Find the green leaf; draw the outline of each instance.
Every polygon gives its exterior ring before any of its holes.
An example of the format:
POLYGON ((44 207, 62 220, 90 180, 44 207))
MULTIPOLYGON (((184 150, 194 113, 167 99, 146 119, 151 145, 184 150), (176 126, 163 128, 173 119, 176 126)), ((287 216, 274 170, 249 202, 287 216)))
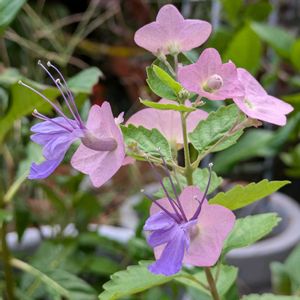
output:
POLYGON ((26 1, 27 0, 1 0, 0 3, 0 35, 2 35, 5 30, 14 19, 15 18, 19 11, 26 1))
POLYGON ((249 3, 246 8, 245 11, 245 18, 249 19, 249 20, 261 22, 267 20, 268 17, 272 11, 272 7, 271 3, 267 2, 259 2, 255 3, 249 3))
MULTIPOLYGON (((208 181, 209 175, 209 170, 206 168, 202 169, 198 168, 193 173, 193 179, 194 185, 198 186, 200 190, 204 192, 208 181)), ((212 172, 211 182, 209 187, 208 194, 212 193, 222 182, 222 178, 217 176, 216 172, 212 172)), ((181 187, 178 186, 176 178, 173 175, 172 177, 175 186, 178 193, 179 194, 182 189, 187 186, 187 182, 186 177, 180 174, 177 174, 177 178, 179 182, 180 186, 181 187)), ((168 178, 165 177, 163 180, 164 186, 165 184, 166 189, 170 194, 173 198, 174 197, 174 193, 170 182, 168 178)), ((161 187, 160 190, 154 194, 156 197, 161 198, 165 197, 165 193, 161 187)))
POLYGON ((298 293, 300 292, 300 243, 292 252, 284 264, 285 265, 285 269, 287 273, 291 279, 293 292, 298 293))
POLYGON ((240 31, 239 30, 231 40, 225 53, 225 59, 226 61, 230 59, 239 67, 245 68, 253 74, 256 74, 260 67, 260 62, 262 54, 262 44, 259 38, 250 27, 246 24, 240 31))
POLYGON ((235 22, 237 19, 239 15, 239 13, 243 5, 243 1, 241 0, 221 0, 221 2, 225 11, 227 16, 227 20, 230 22, 235 22))
POLYGON ((104 291, 99 295, 99 300, 113 300, 118 299, 122 297, 129 296, 138 293, 156 286, 164 284, 172 280, 180 275, 171 276, 155 275, 148 271, 147 267, 149 264, 149 262, 140 262, 139 265, 129 266, 126 270, 117 272, 111 276, 111 280, 104 284, 103 287, 104 291))
POLYGON ((12 214, 10 214, 12 213, 3 209, 0 209, 0 228, 1 228, 4 222, 10 222, 13 218, 12 214))
POLYGON ((164 98, 172 100, 177 100, 177 94, 168 86, 161 80, 158 78, 153 69, 153 66, 149 66, 151 67, 147 67, 146 71, 147 73, 147 80, 146 80, 150 88, 154 93, 162 98, 164 98))
MULTIPOLYGON (((222 296, 226 294, 234 283, 237 277, 238 270, 236 267, 224 265, 220 265, 220 271, 217 283, 217 289, 220 296, 222 296)), ((192 278, 190 279, 184 274, 180 274, 182 275, 176 278, 175 279, 175 280, 185 285, 195 288, 204 292, 208 295, 210 293, 199 284, 195 282, 192 278)), ((205 273, 203 270, 201 271, 189 276, 195 277, 198 281, 199 281, 207 285, 208 285, 205 273)), ((212 273, 214 277, 215 276, 218 268, 217 266, 210 269, 212 273)))
POLYGON ((257 183, 251 183, 245 186, 237 185, 229 191, 225 192, 218 193, 215 197, 210 200, 210 204, 218 204, 228 208, 228 209, 235 210, 243 207, 248 205, 269 195, 275 192, 282 187, 290 183, 289 181, 269 181, 265 179, 257 183))
POLYGON ((273 139, 275 133, 269 130, 263 129, 249 129, 245 134, 238 143, 234 145, 229 149, 217 154, 214 160, 214 170, 218 173, 224 173, 232 168, 236 163, 253 157, 260 156, 271 156, 273 153, 273 149, 269 147, 270 143, 273 139))
POLYGON ((300 39, 297 39, 293 45, 291 51, 291 58, 290 56, 291 61, 298 71, 300 71, 300 59, 299 61, 300 53, 300 39))
POLYGON ((245 247, 250 245, 254 243, 262 238, 271 232, 272 230, 278 223, 281 220, 276 213, 268 213, 264 214, 261 214, 238 219, 235 224, 233 229, 230 234, 225 241, 223 248, 223 254, 227 253, 233 249, 245 247))
POLYGON ((139 154, 140 151, 149 155, 160 157, 158 152, 158 148, 159 148, 166 161, 172 161, 172 155, 170 146, 168 142, 164 136, 156 129, 149 130, 141 126, 137 127, 131 124, 127 126, 121 126, 122 131, 124 136, 125 142, 129 150, 135 149, 131 152, 139 154))
POLYGON ((156 75, 164 84, 170 88, 177 94, 181 91, 183 87, 175 80, 165 71, 161 68, 156 65, 153 65, 153 70, 156 75))
POLYGON ((76 75, 67 81, 69 88, 75 93, 77 93, 90 94, 93 86, 94 86, 103 75, 101 71, 96 67, 91 67, 80 72, 76 75))
POLYGON ((294 296, 283 296, 270 294, 256 295, 258 294, 254 294, 246 296, 245 296, 240 300, 300 300, 300 297, 294 296))
POLYGON ((269 25, 261 23, 253 22, 251 25, 251 27, 258 36, 275 50, 276 50, 278 54, 285 58, 289 58, 292 46, 295 40, 295 39, 292 35, 282 28, 269 25))
POLYGON ((213 152, 220 151, 224 149, 229 147, 234 144, 243 132, 243 129, 234 132, 234 127, 239 123, 245 118, 240 112, 236 105, 232 104, 232 105, 220 107, 216 112, 211 112, 207 118, 199 123, 192 133, 188 134, 191 142, 195 148, 200 154, 213 152))
POLYGON ((164 103, 160 103, 147 100, 144 100, 140 99, 140 102, 146 106, 149 107, 161 110, 169 110, 185 112, 191 112, 196 110, 196 109, 192 107, 188 107, 184 105, 180 104, 175 104, 167 103, 169 104, 164 103))
MULTIPOLYGON (((6 114, 0 121, 0 144, 1 144, 6 134, 12 126, 15 121, 21 118, 26 115, 30 114, 34 109, 38 109, 38 110, 47 108, 50 109, 49 105, 38 95, 34 93, 25 87, 21 86, 17 83, 14 83, 11 88, 11 100, 12 104, 9 110, 6 114)), ((56 88, 48 87, 42 93, 51 100, 53 100, 59 95, 59 91, 56 88)))

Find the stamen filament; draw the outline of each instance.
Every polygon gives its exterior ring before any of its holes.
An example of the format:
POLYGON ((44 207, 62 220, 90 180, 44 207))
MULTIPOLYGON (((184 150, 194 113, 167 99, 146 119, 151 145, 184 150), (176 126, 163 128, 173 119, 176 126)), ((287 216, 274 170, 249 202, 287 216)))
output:
MULTIPOLYGON (((41 62, 42 61, 38 61, 38 65, 40 65, 47 74, 55 84, 58 89, 63 97, 65 102, 67 105, 71 113, 77 122, 78 122, 77 119, 74 114, 73 110, 71 108, 67 98, 58 83, 49 71, 41 62)), ((71 126, 74 128, 76 128, 73 125, 71 126)))
POLYGON ((187 221, 187 217, 186 216, 179 198, 173 181, 168 168, 165 160, 160 150, 160 148, 157 149, 160 155, 163 162, 164 169, 170 182, 171 186, 175 196, 176 200, 178 204, 178 207, 185 221, 187 221))
POLYGON ((178 207, 176 202, 174 202, 174 201, 170 196, 164 185, 160 175, 155 168, 151 161, 149 161, 149 163, 153 170, 156 177, 163 189, 166 196, 167 196, 168 200, 174 211, 180 220, 182 219, 182 217, 178 211, 176 207, 176 206, 178 207))
POLYGON ((199 205, 196 211, 191 219, 192 220, 196 220, 199 215, 201 211, 204 200, 206 198, 209 188, 211 181, 212 171, 213 163, 209 163, 208 168, 209 166, 209 174, 208 183, 207 183, 205 191, 202 198, 199 203, 199 205))
POLYGON ((44 115, 40 113, 35 109, 32 114, 35 117, 42 120, 51 122, 57 125, 58 126, 63 128, 70 132, 72 132, 72 130, 65 126, 44 115))
POLYGON ((180 222, 180 218, 178 221, 177 216, 178 218, 177 214, 176 216, 173 215, 166 209, 156 200, 150 195, 143 190, 140 191, 151 201, 155 204, 167 214, 177 222, 180 222))
POLYGON ((52 106, 59 115, 61 115, 74 129, 74 127, 71 123, 66 115, 61 111, 57 105, 56 105, 44 95, 32 87, 26 84, 20 80, 19 79, 19 84, 29 89, 41 97, 52 106))
POLYGON ((74 98, 71 91, 68 87, 67 83, 64 77, 58 68, 55 66, 49 61, 47 63, 48 68, 49 67, 51 67, 56 71, 63 81, 68 97, 69 95, 69 100, 70 100, 77 118, 82 125, 83 125, 83 123, 82 121, 76 105, 74 99, 74 98))

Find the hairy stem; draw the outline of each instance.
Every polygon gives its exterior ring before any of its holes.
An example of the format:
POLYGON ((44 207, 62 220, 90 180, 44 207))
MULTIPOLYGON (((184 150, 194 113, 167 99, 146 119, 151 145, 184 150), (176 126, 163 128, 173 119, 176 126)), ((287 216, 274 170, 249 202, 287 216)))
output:
POLYGON ((204 269, 208 284, 209 284, 209 289, 211 293, 213 299, 215 300, 219 300, 221 299, 219 295, 217 290, 215 281, 212 275, 211 271, 209 267, 205 267, 204 269))
POLYGON ((185 175, 187 180, 187 184, 189 185, 193 185, 193 180, 192 173, 193 175, 193 170, 190 159, 190 154, 188 142, 187 129, 186 119, 184 114, 185 113, 181 112, 181 117, 182 129, 184 145, 184 150, 185 168, 185 175))

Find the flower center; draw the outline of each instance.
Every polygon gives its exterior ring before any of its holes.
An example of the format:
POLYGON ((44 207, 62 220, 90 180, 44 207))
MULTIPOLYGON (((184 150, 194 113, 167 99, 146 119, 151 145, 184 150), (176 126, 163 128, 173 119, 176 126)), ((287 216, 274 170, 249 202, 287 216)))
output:
POLYGON ((203 84, 203 90, 207 92, 212 93, 220 89, 223 85, 223 81, 222 77, 216 74, 210 76, 207 81, 203 84))
POLYGON ((254 109, 254 106, 251 101, 246 98, 244 98, 244 102, 247 107, 251 109, 254 109))
POLYGON ((171 55, 175 55, 179 53, 180 53, 180 46, 178 42, 174 41, 170 41, 167 46, 168 47, 166 47, 168 51, 171 55))
POLYGON ((112 151, 116 149, 117 147, 117 143, 115 139, 111 138, 98 138, 90 132, 88 131, 86 131, 84 135, 85 136, 81 138, 82 143, 88 148, 97 151, 112 151))

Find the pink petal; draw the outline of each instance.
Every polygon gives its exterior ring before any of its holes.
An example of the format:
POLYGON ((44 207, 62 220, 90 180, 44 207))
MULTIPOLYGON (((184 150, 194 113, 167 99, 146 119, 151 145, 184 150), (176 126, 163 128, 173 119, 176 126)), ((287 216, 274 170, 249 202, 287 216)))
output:
MULTIPOLYGON (((182 145, 183 143, 182 129, 181 122, 180 113, 175 111, 167 110, 159 110, 150 108, 146 108, 139 111, 130 117, 126 124, 132 124, 138 126, 142 126, 148 129, 156 128, 164 135, 169 142, 182 145)), ((193 131, 200 121, 206 118, 208 114, 202 110, 198 109, 188 115, 187 122, 187 128, 188 132, 193 131)), ((158 103, 170 103, 174 104, 174 101, 167 100, 162 98, 158 103)))
POLYGON ((247 95, 251 95, 262 96, 267 94, 267 93, 257 80, 246 70, 242 68, 238 68, 237 70, 238 74, 238 78, 243 85, 246 91, 247 95))
POLYGON ((198 232, 195 236, 191 238, 190 246, 184 257, 184 263, 199 266, 211 266, 215 264, 220 256, 224 241, 234 226, 235 220, 234 214, 228 209, 222 206, 216 205, 209 205, 208 203, 204 203, 200 214, 198 218, 198 222, 197 226, 198 232))
POLYGON ((104 102, 100 108, 97 104, 91 107, 86 127, 98 138, 111 137, 117 141, 117 148, 112 151, 95 151, 88 148, 81 144, 71 159, 71 163, 74 168, 85 174, 88 174, 94 186, 99 187, 107 181, 116 173, 123 163, 125 155, 125 149, 122 134, 119 128, 116 124, 109 103, 104 102))

